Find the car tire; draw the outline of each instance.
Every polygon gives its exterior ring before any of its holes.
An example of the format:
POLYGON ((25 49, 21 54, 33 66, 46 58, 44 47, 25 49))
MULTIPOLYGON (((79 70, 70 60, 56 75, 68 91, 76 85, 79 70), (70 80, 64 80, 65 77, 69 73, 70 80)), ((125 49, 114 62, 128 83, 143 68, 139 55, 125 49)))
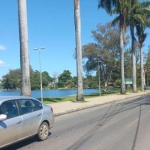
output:
POLYGON ((38 140, 43 141, 47 139, 49 135, 49 127, 47 123, 45 122, 44 122, 40 125, 37 136, 38 140))

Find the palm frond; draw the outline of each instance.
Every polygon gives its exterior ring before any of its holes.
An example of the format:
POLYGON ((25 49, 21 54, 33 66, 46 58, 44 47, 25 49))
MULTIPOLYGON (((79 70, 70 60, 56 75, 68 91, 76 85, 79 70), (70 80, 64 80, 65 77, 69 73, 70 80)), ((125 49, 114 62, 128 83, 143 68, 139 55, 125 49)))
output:
POLYGON ((114 5, 116 0, 99 0, 98 3, 98 9, 102 8, 105 9, 107 13, 112 14, 112 10, 114 9, 114 5))
POLYGON ((115 25, 120 23, 120 15, 116 17, 115 17, 111 23, 114 27, 115 25))
POLYGON ((141 7, 146 7, 144 8, 148 7, 146 8, 150 7, 150 1, 147 1, 139 3, 141 4, 141 7))

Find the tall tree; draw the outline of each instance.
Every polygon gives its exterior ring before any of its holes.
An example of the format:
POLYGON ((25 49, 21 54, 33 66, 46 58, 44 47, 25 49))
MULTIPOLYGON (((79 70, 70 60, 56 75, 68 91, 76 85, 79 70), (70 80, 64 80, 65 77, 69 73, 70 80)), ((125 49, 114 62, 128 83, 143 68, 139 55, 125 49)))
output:
POLYGON ((71 72, 68 70, 64 70, 62 74, 59 75, 58 80, 58 86, 61 87, 66 87, 67 85, 67 83, 70 79, 71 81, 72 76, 71 78, 71 72))
POLYGON ((95 71, 97 70, 98 62, 99 60, 101 62, 100 67, 100 76, 102 81, 101 84, 103 86, 103 90, 106 91, 107 91, 108 87, 108 83, 110 82, 113 72, 118 72, 119 76, 120 74, 120 72, 119 67, 120 69, 119 60, 120 52, 119 50, 120 44, 119 40, 120 36, 120 32, 117 26, 112 26, 111 23, 107 23, 103 25, 99 24, 97 27, 97 29, 92 31, 92 36, 94 39, 95 43, 88 43, 88 44, 83 46, 83 57, 85 61, 85 63, 84 68, 87 74, 89 74, 93 71, 95 71))
POLYGON ((147 35, 148 34, 144 33, 144 30, 142 26, 140 25, 139 25, 135 28, 137 28, 138 42, 139 47, 140 51, 140 65, 141 79, 141 88, 142 92, 144 89, 144 73, 143 58, 143 49, 142 49, 144 41, 145 41, 147 35))
POLYGON ((18 10, 19 26, 20 43, 20 58, 21 74, 21 95, 28 96, 32 95, 31 94, 30 76, 30 70, 29 61, 28 44, 28 35, 27 18, 27 13, 26 0, 18 0, 18 10))
POLYGON ((124 69, 125 67, 125 78, 132 78, 132 69, 131 65, 132 67, 131 53, 131 48, 130 48, 126 50, 124 54, 125 56, 124 69))
POLYGON ((150 73, 150 46, 148 46, 148 51, 145 58, 144 72, 144 84, 147 84, 147 87, 148 86, 150 85, 148 84, 147 83, 149 82, 150 84, 149 71, 150 73))
POLYGON ((76 58, 77 62, 77 75, 78 79, 77 96, 76 100, 79 101, 84 101, 83 90, 83 84, 82 69, 82 52, 81 37, 81 25, 80 10, 80 0, 74 0, 74 17, 75 27, 76 43, 76 48, 77 60, 76 58))
POLYGON ((20 73, 20 69, 16 69, 12 70, 9 70, 9 73, 8 73, 1 78, 3 78, 2 81, 2 85, 4 89, 11 90, 15 90, 20 89, 20 82, 21 78, 20 73))
MULTIPOLYGON (((143 92, 144 88, 144 83, 145 85, 144 80, 144 73, 143 58, 143 44, 147 36, 147 32, 146 34, 145 31, 146 26, 149 26, 150 24, 150 19, 149 21, 150 14, 150 10, 147 10, 147 13, 144 13, 146 17, 145 19, 146 19, 144 23, 140 24, 137 24, 136 27, 138 39, 138 44, 140 51, 140 62, 141 76, 141 89, 143 92)), ((146 3, 147 7, 150 5, 150 3, 146 3)))
POLYGON ((99 0, 98 7, 99 8, 104 8, 109 15, 110 13, 110 15, 114 13, 114 14, 118 14, 118 16, 114 19, 112 23, 115 24, 119 24, 120 32, 120 63, 121 69, 120 67, 121 71, 121 89, 120 93, 123 94, 127 91, 125 91, 125 87, 124 70, 124 35, 126 31, 126 21, 128 9, 128 0, 99 0))
POLYGON ((146 26, 147 18, 148 17, 144 14, 147 14, 150 10, 148 8, 150 4, 150 2, 147 1, 139 3, 141 2, 138 0, 130 0, 129 5, 130 3, 129 8, 130 11, 128 13, 128 24, 130 27, 131 36, 132 52, 132 70, 133 86, 133 92, 136 92, 137 91, 136 74, 136 43, 135 32, 135 28, 137 25, 141 25, 142 27, 142 28, 146 26))

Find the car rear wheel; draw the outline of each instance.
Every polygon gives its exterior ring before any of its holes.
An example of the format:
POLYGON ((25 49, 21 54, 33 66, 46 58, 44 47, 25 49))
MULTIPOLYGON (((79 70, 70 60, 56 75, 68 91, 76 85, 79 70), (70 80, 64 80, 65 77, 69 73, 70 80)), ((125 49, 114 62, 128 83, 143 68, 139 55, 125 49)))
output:
POLYGON ((45 122, 44 122, 40 125, 37 136, 38 140, 43 141, 47 139, 49 134, 49 127, 47 123, 45 122))

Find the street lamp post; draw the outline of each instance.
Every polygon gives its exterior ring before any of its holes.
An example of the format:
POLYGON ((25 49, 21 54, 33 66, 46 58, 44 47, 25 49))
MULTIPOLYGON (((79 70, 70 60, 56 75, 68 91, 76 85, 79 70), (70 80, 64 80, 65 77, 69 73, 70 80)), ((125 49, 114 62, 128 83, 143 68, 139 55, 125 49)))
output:
POLYGON ((40 84, 41 96, 41 100, 43 103, 43 98, 42 85, 42 78, 41 65, 40 53, 40 49, 41 50, 46 48, 42 47, 40 48, 34 48, 34 50, 38 50, 39 52, 39 61, 40 75, 40 84))
POLYGON ((101 97, 101 92, 100 79, 100 65, 101 61, 98 61, 98 67, 99 79, 99 94, 101 97))

